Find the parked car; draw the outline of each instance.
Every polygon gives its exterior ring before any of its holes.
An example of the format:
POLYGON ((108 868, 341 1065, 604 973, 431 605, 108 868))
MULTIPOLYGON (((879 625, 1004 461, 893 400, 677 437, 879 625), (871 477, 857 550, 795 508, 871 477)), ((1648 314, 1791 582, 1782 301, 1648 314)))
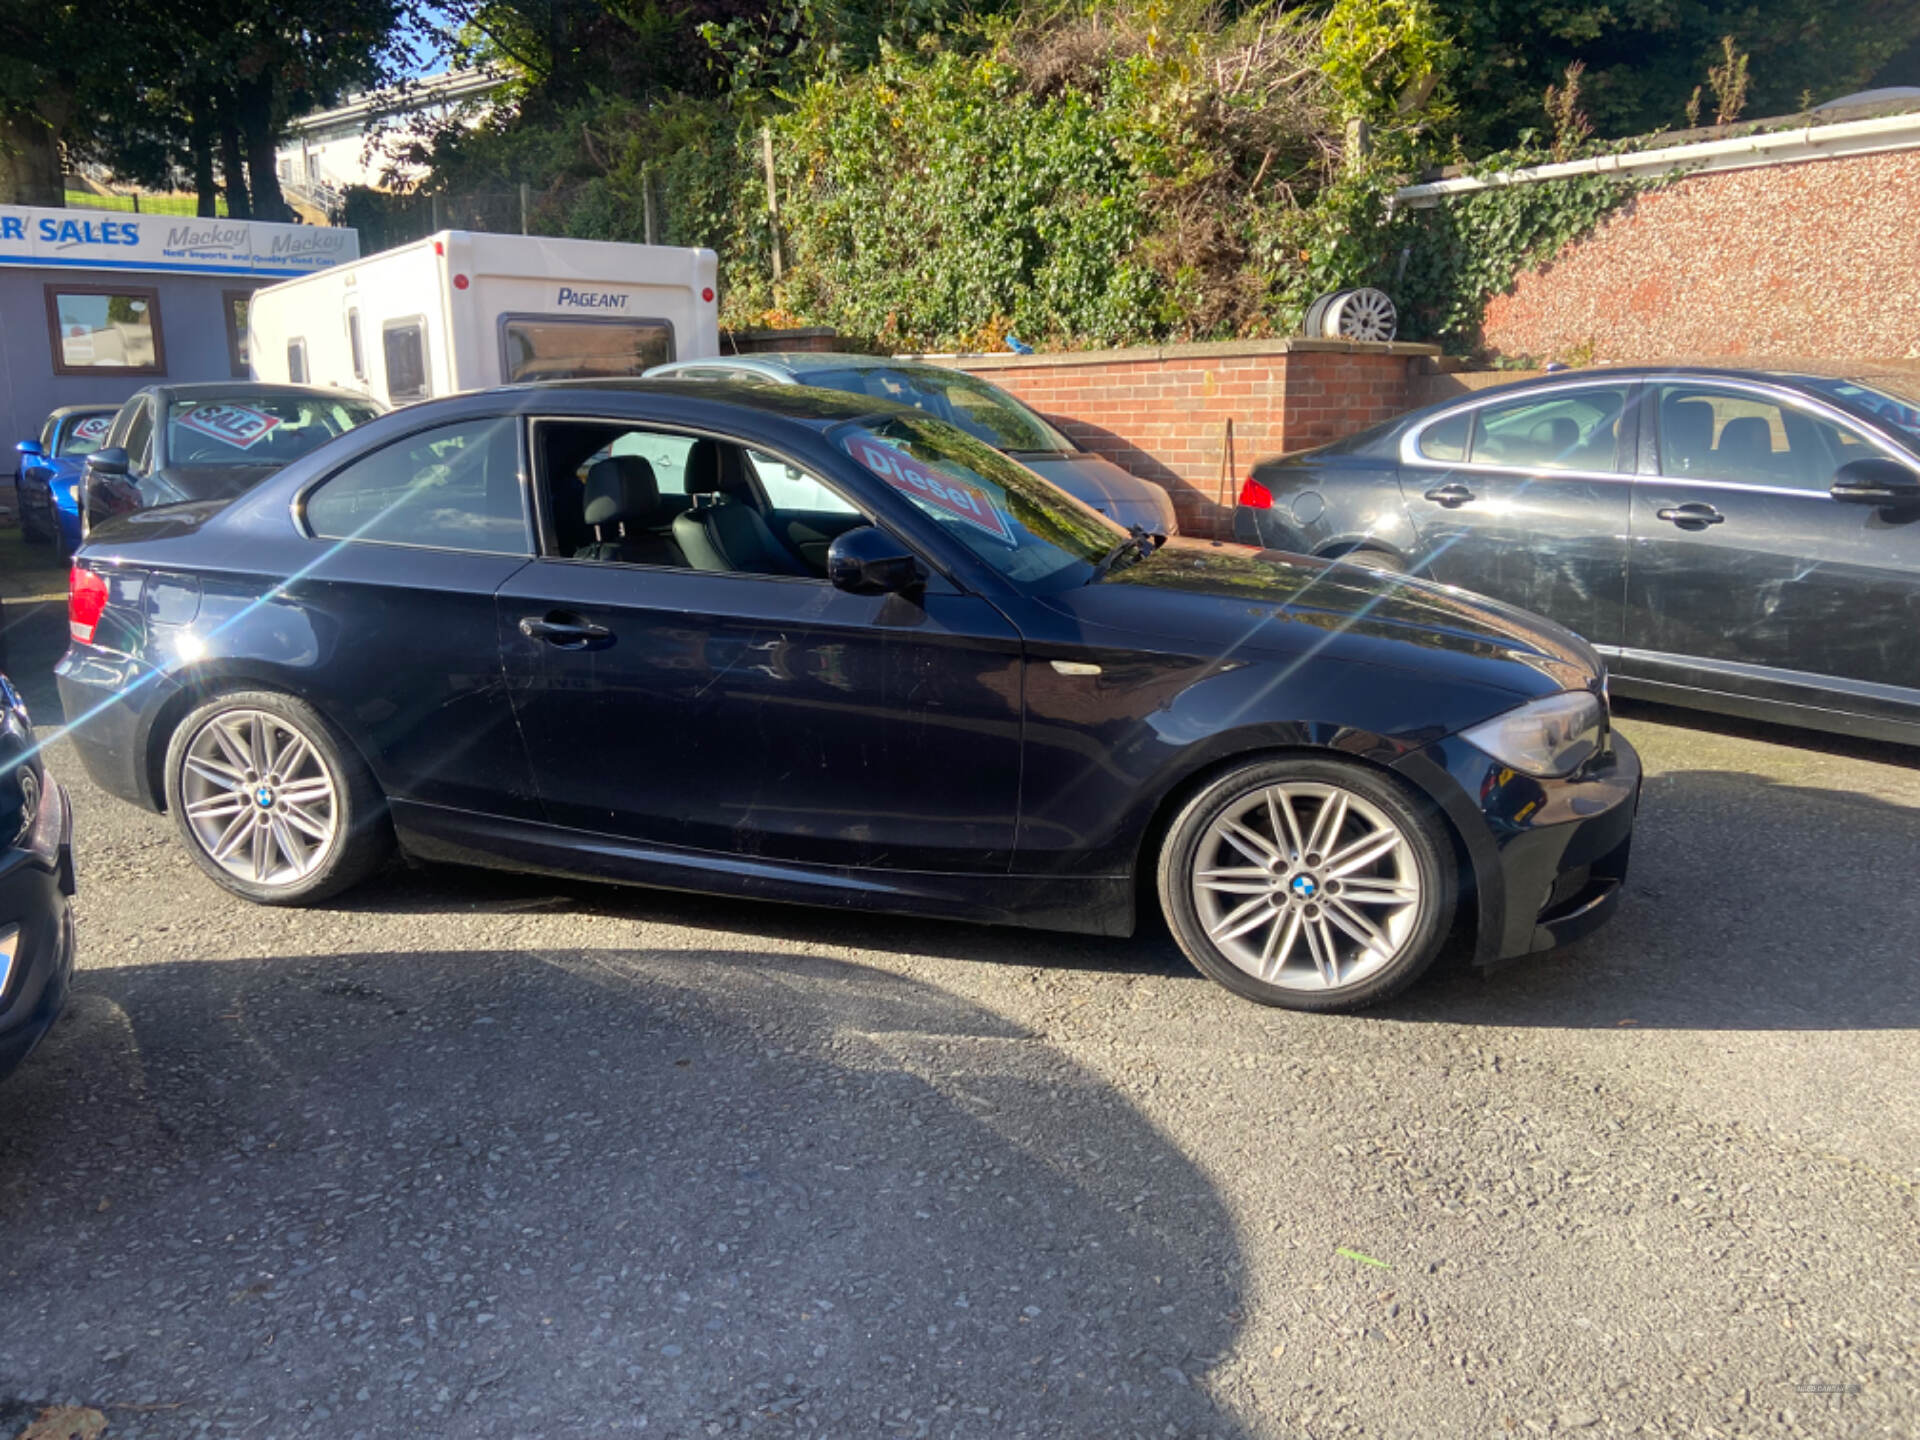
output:
POLYGON ((1615 692, 1863 736, 1920 744, 1920 414, 1907 402, 1856 382, 1728 370, 1632 368, 1566 374, 1483 391, 1420 410, 1329 446, 1257 465, 1238 498, 1235 536, 1269 548, 1415 572, 1533 610, 1581 633, 1609 662, 1615 692))
POLYGON ((1157 535, 1177 535, 1178 522, 1171 496, 1163 487, 1135 477, 1111 461, 1080 448, 1042 416, 1004 390, 966 372, 911 360, 827 352, 779 352, 712 360, 690 360, 661 365, 647 372, 648 378, 725 379, 814 386, 906 404, 952 424, 1009 455, 1056 486, 1121 524, 1157 535))
POLYGON ((24 539, 29 543, 55 543, 68 555, 80 544, 81 527, 78 491, 87 456, 104 443, 117 406, 65 406, 50 413, 36 438, 18 442, 16 475, 17 509, 24 539))
POLYGON ((76 558, 60 687, 86 768, 111 793, 169 813, 197 865, 227 890, 263 904, 313 902, 369 875, 397 841, 411 855, 736 895, 1119 935, 1131 933, 1144 877, 1195 964, 1244 996, 1303 1009, 1351 1008, 1398 990, 1431 962, 1463 909, 1484 962, 1542 949, 1589 930, 1613 909, 1626 868, 1640 772, 1633 750, 1610 733, 1602 667, 1587 645, 1553 624, 1427 583, 1197 541, 1144 539, 1080 505, 964 431, 907 408, 803 387, 641 382, 524 387, 428 402, 374 421, 231 502, 180 505, 103 524, 76 558))
POLYGON ((55 1021, 65 1006, 74 963, 74 933, 70 902, 75 888, 71 844, 71 815, 66 793, 44 767, 25 705, 4 675, 0 675, 0 1080, 16 1069, 55 1021))
POLYGON ((383 406, 361 394, 321 388, 239 381, 143 386, 118 409, 103 446, 89 455, 83 482, 84 524, 136 509, 187 501, 229 499, 322 444, 383 413, 383 406))

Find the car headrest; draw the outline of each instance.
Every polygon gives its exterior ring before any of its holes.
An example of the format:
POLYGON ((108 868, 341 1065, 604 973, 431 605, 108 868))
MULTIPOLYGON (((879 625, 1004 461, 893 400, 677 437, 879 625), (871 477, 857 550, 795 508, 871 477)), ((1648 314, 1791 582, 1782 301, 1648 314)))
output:
POLYGON ((1716 450, 1723 456, 1745 460, 1759 460, 1771 455, 1773 451, 1771 430, 1767 421, 1757 415, 1731 418, 1724 424, 1716 450))
POLYGON ((719 442, 710 438, 700 438, 694 442, 687 455, 684 465, 684 488, 689 495, 718 493, 723 490, 722 465, 722 450, 719 442))
POLYGON ((610 456, 595 463, 586 473, 583 518, 587 524, 596 526, 651 518, 659 506, 658 485, 651 464, 643 457, 632 455, 610 456))
POLYGON ((1663 409, 1662 418, 1663 443, 1669 459, 1699 460, 1711 452, 1715 413, 1710 402, 1703 400, 1670 401, 1663 409))

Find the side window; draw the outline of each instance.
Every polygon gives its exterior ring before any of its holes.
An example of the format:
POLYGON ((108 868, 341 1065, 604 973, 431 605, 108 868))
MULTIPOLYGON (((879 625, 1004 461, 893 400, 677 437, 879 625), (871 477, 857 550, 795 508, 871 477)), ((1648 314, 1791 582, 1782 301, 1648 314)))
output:
POLYGON ((799 511, 820 514, 853 516, 861 512, 835 491, 806 473, 772 456, 748 449, 744 452, 747 464, 767 499, 769 510, 779 512, 799 511))
POLYGON ((428 370, 424 320, 415 319, 388 323, 383 326, 382 335, 388 398, 391 403, 402 404, 430 398, 432 393, 428 370))
POLYGON ((1626 387, 1598 387, 1489 405, 1473 412, 1470 458, 1475 463, 1538 470, 1573 470, 1612 472, 1617 468, 1618 430, 1628 394, 1626 387))
POLYGON ((349 464, 308 494, 303 508, 309 531, 318 538, 517 555, 532 553, 520 494, 518 425, 513 417, 491 417, 448 424, 401 439, 349 464))
POLYGON ((287 343, 287 369, 289 382, 295 384, 304 384, 308 382, 308 374, 306 342, 301 338, 294 338, 287 343))
POLYGON ((1658 405, 1661 474, 1676 478, 1698 478, 1825 492, 1840 464, 1871 451, 1863 437, 1828 420, 1755 394, 1707 386, 1661 386, 1658 405))
POLYGON ((1474 416, 1469 412, 1445 418, 1428 425, 1421 433, 1417 448, 1422 458, 1445 462, 1463 462, 1466 458, 1469 432, 1474 416))
POLYGON ((124 445, 129 457, 130 471, 135 474, 145 474, 150 470, 152 461, 153 413, 150 402, 140 401, 130 422, 124 445))
MULTIPOLYGON (((686 467, 694 442, 692 438, 644 430, 632 430, 618 436, 603 453, 615 456, 637 456, 646 460, 651 468, 658 492, 664 496, 686 497, 686 467)), ((584 483, 586 468, 603 454, 595 454, 581 469, 581 477, 584 483)))
POLYGON ((346 325, 350 347, 352 373, 355 379, 365 381, 366 371, 359 309, 348 308, 346 315, 346 325))

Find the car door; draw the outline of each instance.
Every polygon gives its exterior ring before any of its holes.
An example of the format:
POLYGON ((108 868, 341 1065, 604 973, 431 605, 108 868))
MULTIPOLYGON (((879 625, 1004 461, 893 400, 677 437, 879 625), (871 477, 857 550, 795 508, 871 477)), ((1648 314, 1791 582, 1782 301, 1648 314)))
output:
MULTIPOLYGON (((728 856, 892 869, 1006 872, 1013 853, 1021 753, 1020 636, 995 606, 933 574, 920 598, 854 595, 817 578, 576 559, 564 492, 577 460, 624 443, 628 453, 664 457, 672 446, 615 439, 645 426, 557 417, 534 422, 532 448, 543 511, 542 556, 503 586, 498 597, 502 654, 542 800, 554 824, 728 856)), ((831 503, 844 525, 860 514, 833 486, 794 464, 815 485, 815 509, 831 503)), ((659 474, 657 485, 669 493, 681 477, 659 474)))
POLYGON ((1764 383, 1674 380, 1648 385, 1649 428, 1634 489, 1622 674, 1793 703, 1829 704, 1832 690, 1855 697, 1849 707, 1893 715, 1920 703, 1920 518, 1835 499, 1829 490, 1837 468, 1851 459, 1900 453, 1824 402, 1764 383))
POLYGON ((1401 486, 1419 541, 1415 567, 1420 573, 1536 611, 1578 632, 1599 646, 1620 644, 1631 475, 1634 383, 1614 381, 1534 387, 1513 398, 1483 400, 1437 415, 1404 438, 1401 459, 1401 486))

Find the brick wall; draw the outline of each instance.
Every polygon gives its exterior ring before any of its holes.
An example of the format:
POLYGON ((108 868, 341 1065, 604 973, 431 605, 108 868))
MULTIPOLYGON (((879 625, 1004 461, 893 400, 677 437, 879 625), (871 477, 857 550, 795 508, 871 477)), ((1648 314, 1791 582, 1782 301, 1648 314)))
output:
POLYGON ((1099 352, 944 359, 1007 389, 1053 419, 1080 445, 1113 460, 1134 475, 1165 486, 1173 496, 1183 532, 1200 535, 1230 535, 1230 509, 1240 483, 1255 460, 1328 442, 1404 411, 1409 406, 1409 384, 1434 347, 1285 340, 1186 345, 1099 352))
POLYGON ((1767 365, 1815 355, 1828 362, 1920 359, 1920 151, 1903 151, 1695 175, 1639 197, 1550 264, 1522 275, 1511 293, 1489 303, 1482 333, 1489 349, 1509 355, 1635 363, 1712 362, 1767 365))

